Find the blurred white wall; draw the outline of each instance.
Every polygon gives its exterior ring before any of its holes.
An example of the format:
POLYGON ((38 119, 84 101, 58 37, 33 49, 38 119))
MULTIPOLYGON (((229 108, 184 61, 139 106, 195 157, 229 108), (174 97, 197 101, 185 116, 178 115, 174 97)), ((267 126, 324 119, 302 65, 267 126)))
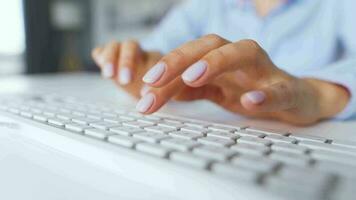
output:
POLYGON ((0 25, 1 29, 0 34, 0 75, 4 75, 18 73, 22 72, 24 68, 23 61, 23 57, 25 49, 25 38, 23 17, 22 8, 22 0, 14 0, 8 1, 4 0, 0 0, 0 25))

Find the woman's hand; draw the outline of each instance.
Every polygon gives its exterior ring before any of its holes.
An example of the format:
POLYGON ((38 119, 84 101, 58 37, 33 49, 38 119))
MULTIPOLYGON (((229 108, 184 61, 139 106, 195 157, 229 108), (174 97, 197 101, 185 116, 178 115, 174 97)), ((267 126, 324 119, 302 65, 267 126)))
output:
MULTIPOLYGON (((323 81, 312 79, 300 79, 286 73, 275 66, 266 53, 257 43, 251 40, 244 40, 233 43, 215 35, 208 35, 198 39, 184 44, 158 60, 157 64, 146 73, 150 65, 143 67, 136 65, 132 68, 139 77, 145 73, 142 79, 148 87, 141 91, 142 98, 137 105, 138 111, 147 114, 153 113, 171 99, 186 101, 201 99, 208 99, 230 111, 247 116, 270 118, 274 118, 292 123, 305 125, 313 123, 319 120, 333 116, 342 110, 348 101, 348 92, 342 87, 323 81)), ((142 89, 136 86, 128 89, 129 93, 136 94, 142 89)), ((136 79, 132 84, 142 86, 142 80, 136 79)))
POLYGON ((92 52, 92 56, 97 65, 101 68, 102 76, 105 78, 110 78, 118 85, 134 96, 138 98, 140 97, 140 91, 142 88, 145 89, 144 84, 142 81, 143 74, 163 56, 157 52, 146 52, 141 49, 139 45, 136 41, 131 40, 120 43, 114 41, 107 44, 102 47, 95 48, 92 52))

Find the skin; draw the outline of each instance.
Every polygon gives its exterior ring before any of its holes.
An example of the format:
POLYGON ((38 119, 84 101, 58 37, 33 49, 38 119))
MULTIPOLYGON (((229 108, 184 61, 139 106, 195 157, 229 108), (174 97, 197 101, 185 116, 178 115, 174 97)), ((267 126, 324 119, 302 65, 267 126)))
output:
MULTIPOLYGON (((101 69, 111 65, 113 70, 109 77, 118 85, 137 98, 148 95, 153 96, 153 103, 142 113, 150 114, 155 112, 171 99, 182 101, 192 101, 202 99, 209 100, 232 112, 251 117, 275 119, 298 125, 309 125, 334 116, 343 110, 350 98, 349 92, 341 86, 326 81, 310 78, 298 78, 283 71, 274 64, 264 50, 254 40, 244 40, 232 42, 214 34, 210 34, 184 44, 166 55, 162 55, 158 52, 151 52, 143 51, 137 42, 131 40, 120 43, 113 41, 102 47, 95 48, 92 53, 92 57, 101 69), (164 71, 157 81, 146 83, 142 80, 145 74, 157 63, 164 66, 164 71), (187 80, 184 75, 196 62, 204 63, 207 69, 194 81, 187 80), (252 94, 260 93, 259 101, 250 98, 252 94), (126 78, 121 78, 124 73, 126 78)), ((278 5, 278 1, 270 1, 274 6, 262 6, 265 10, 257 6, 266 5, 263 1, 255 0, 257 11, 261 16, 278 5)))

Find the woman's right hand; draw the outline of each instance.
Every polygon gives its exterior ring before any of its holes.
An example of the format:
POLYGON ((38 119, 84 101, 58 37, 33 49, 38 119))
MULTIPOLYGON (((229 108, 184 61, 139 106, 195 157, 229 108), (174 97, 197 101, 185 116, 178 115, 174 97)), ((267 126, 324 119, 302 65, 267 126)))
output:
POLYGON ((103 77, 112 79, 113 81, 132 95, 138 98, 140 97, 141 90, 145 89, 143 81, 142 83, 142 78, 149 68, 155 64, 163 56, 158 52, 146 52, 142 50, 138 42, 131 40, 120 43, 115 41, 114 41, 107 44, 101 47, 96 47, 92 52, 92 56, 97 65, 100 67, 101 71, 103 77))

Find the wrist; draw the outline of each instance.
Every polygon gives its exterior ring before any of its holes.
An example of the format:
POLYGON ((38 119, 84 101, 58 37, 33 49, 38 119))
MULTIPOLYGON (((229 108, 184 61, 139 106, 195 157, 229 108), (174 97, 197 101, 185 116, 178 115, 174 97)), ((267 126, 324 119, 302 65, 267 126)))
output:
POLYGON ((320 119, 325 119, 330 118, 335 116, 342 111, 347 105, 350 99, 350 95, 348 90, 342 86, 332 83, 325 81, 320 80, 311 78, 303 78, 302 80, 306 83, 311 90, 311 93, 314 97, 315 101, 315 105, 320 119))

